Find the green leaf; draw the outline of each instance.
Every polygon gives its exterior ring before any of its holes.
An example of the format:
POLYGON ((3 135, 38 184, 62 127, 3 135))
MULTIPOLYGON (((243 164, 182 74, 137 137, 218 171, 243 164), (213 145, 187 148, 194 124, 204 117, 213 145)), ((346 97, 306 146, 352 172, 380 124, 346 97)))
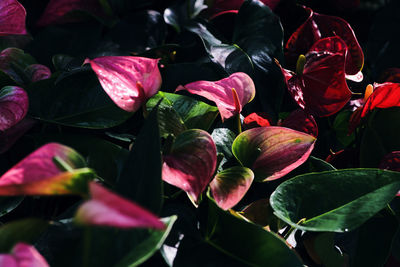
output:
POLYGON ((8 253, 13 247, 16 243, 21 242, 33 243, 44 231, 48 226, 47 222, 40 219, 29 218, 31 219, 26 219, 10 222, 5 224, 0 227, 0 253, 8 253))
POLYGON ((363 167, 378 167, 380 162, 387 153, 400 150, 400 140, 398 137, 400 134, 400 125, 397 123, 392 123, 400 120, 400 107, 392 107, 394 108, 382 109, 378 109, 368 116, 368 122, 361 141, 360 154, 360 165, 363 167))
POLYGON ((313 243, 313 248, 322 262, 323 266, 330 267, 346 266, 345 265, 345 260, 344 256, 339 253, 335 248, 334 240, 335 234, 333 233, 320 233, 322 234, 317 235, 313 243))
POLYGON ((189 21, 194 18, 203 10, 208 7, 204 4, 204 0, 182 0, 177 2, 173 5, 166 9, 163 16, 166 23, 172 26, 178 32, 180 32, 183 26, 189 21))
POLYGON ((178 216, 171 216, 163 220, 167 226, 165 230, 161 231, 156 231, 154 230, 150 232, 148 237, 142 242, 137 245, 120 261, 114 267, 132 267, 137 266, 141 264, 151 257, 163 244, 165 240, 168 236, 178 216))
POLYGON ((233 155, 231 148, 234 140, 236 138, 236 134, 234 132, 227 128, 215 128, 212 133, 211 135, 213 139, 217 149, 217 153, 221 153, 223 154, 223 158, 218 167, 218 171, 222 171, 226 165, 230 166, 230 164, 237 164, 237 162, 234 156, 233 155))
POLYGON ((355 136, 354 131, 352 134, 348 135, 349 123, 350 118, 352 114, 353 113, 349 110, 342 110, 342 111, 338 113, 334 121, 333 126, 334 132, 335 130, 336 137, 341 144, 345 147, 349 146, 355 139, 355 136))
POLYGON ((127 159, 124 164, 121 174, 118 178, 116 185, 117 192, 156 213, 160 211, 162 204, 162 197, 163 193, 161 173, 162 169, 162 162, 160 148, 160 141, 157 112, 157 106, 150 114, 136 139, 133 147, 127 159))
POLYGON ((297 176, 279 185, 271 196, 270 203, 275 212, 278 217, 294 227, 306 231, 318 231, 341 232, 350 231, 358 227, 382 209, 393 199, 400 187, 400 173, 377 169, 344 169, 317 173, 313 173, 297 176))
POLYGON ((240 261, 244 264, 252 266, 279 266, 286 267, 303 266, 300 260, 294 252, 286 245, 285 241, 273 233, 269 232, 254 224, 245 221, 233 216, 219 208, 214 201, 208 199, 208 209, 204 211, 207 213, 207 218, 203 225, 199 225, 205 233, 205 241, 227 255, 240 261))
POLYGON ((83 128, 100 129, 109 128, 121 124, 131 117, 133 113, 128 113, 116 106, 104 91, 99 83, 95 74, 91 72, 81 72, 71 75, 57 82, 53 78, 37 82, 30 85, 27 90, 30 101, 30 114, 37 119, 68 126, 83 128))
POLYGON ((33 64, 36 64, 36 60, 30 55, 26 53, 22 50, 17 48, 11 48, 6 49, 2 51, 1 74, 5 73, 11 79, 16 83, 21 85, 22 84, 29 83, 31 77, 24 71, 27 67, 33 64))
POLYGON ((168 93, 159 91, 156 95, 149 99, 146 105, 147 109, 150 110, 162 99, 159 108, 159 114, 167 120, 165 121, 159 120, 161 132, 162 134, 171 133, 177 135, 186 129, 199 129, 208 130, 218 114, 218 108, 205 103, 183 95, 168 93))

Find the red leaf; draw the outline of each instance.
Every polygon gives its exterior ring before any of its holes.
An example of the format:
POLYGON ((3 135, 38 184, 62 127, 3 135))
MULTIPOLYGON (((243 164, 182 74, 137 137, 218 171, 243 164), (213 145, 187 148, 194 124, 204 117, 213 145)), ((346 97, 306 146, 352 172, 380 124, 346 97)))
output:
POLYGON ((164 229, 165 227, 164 223, 155 215, 143 208, 137 204, 118 195, 91 181, 89 187, 91 199, 85 202, 79 207, 75 216, 75 219, 78 223, 86 225, 107 226, 121 228, 145 228, 164 229))
POLYGON ((233 154, 243 165, 252 169, 255 175, 256 181, 267 181, 277 179, 282 177, 305 162, 313 149, 316 140, 313 136, 284 127, 271 126, 255 128, 242 132, 234 141, 232 147, 233 154))
POLYGON ((315 120, 312 115, 308 114, 302 109, 298 109, 292 112, 291 112, 289 116, 282 122, 281 126, 293 129, 302 132, 309 134, 315 137, 319 136, 318 135, 318 127, 315 120))
POLYGON ((26 13, 25 8, 16 0, 0 0, 0 36, 12 35, 15 34, 22 35, 27 33, 25 25, 26 13))
POLYGON ((27 94, 22 88, 14 86, 8 86, 0 89, 0 131, 4 131, 10 128, 15 125, 22 120, 25 116, 28 110, 29 103, 27 94))
POLYGON ((117 105, 122 109, 129 112, 134 112, 140 108, 145 102, 149 98, 158 92, 161 85, 161 75, 158 66, 159 59, 153 59, 141 57, 123 56, 105 56, 103 57, 99 57, 92 60, 86 59, 84 63, 90 63, 92 68, 95 72, 104 90, 114 102, 117 105))
POLYGON ((257 127, 261 127, 270 126, 271 124, 270 122, 271 120, 268 114, 263 112, 258 112, 256 113, 252 113, 245 117, 243 122, 244 126, 245 129, 249 129, 257 127))
POLYGON ((337 36, 344 40, 349 52, 346 56, 346 74, 353 75, 357 74, 362 69, 364 61, 364 56, 361 48, 350 25, 344 20, 338 17, 319 14, 314 12, 310 8, 302 7, 309 12, 309 16, 307 20, 292 34, 287 42, 285 47, 287 51, 286 54, 287 60, 292 63, 296 61, 299 55, 307 53, 314 43, 323 38, 328 37, 337 36))
POLYGON ((253 181, 254 177, 254 173, 248 168, 239 166, 235 166, 224 170, 217 174, 211 182, 210 186, 213 197, 220 208, 226 210, 231 208, 235 206, 243 197, 246 193, 250 187, 253 181))
POLYGON ((375 108, 386 108, 400 106, 400 83, 395 83, 387 82, 382 84, 374 84, 374 89, 372 94, 368 98, 365 103, 361 113, 361 118, 365 117, 369 112, 375 108))
POLYGON ((34 246, 19 242, 15 245, 11 253, 12 254, 0 254, 0 266, 9 267, 50 267, 46 261, 42 255, 36 250, 34 246))
POLYGON ((175 186, 185 191, 194 202, 196 203, 200 194, 203 192, 213 177, 216 167, 217 157, 215 144, 211 136, 205 130, 192 129, 184 132, 177 137, 172 147, 171 153, 165 156, 162 172, 162 179, 166 182, 175 186))
POLYGON ((79 181, 86 182, 89 178, 93 178, 93 172, 86 168, 83 168, 85 164, 83 158, 72 149, 68 147, 55 143, 50 143, 41 147, 26 157, 5 173, 0 178, 0 195, 6 196, 23 195, 42 195, 65 194, 73 194, 82 193, 79 181), (54 157, 66 164, 69 168, 77 170, 65 171, 55 164, 54 157))
MULTIPOLYGON (((306 55, 306 61, 302 74, 296 74, 281 68, 289 91, 293 98, 298 104, 302 108, 313 115, 323 117, 332 115, 339 111, 351 99, 351 92, 348 87, 345 79, 344 66, 344 62, 345 58, 343 53, 317 52, 311 52, 306 55)), ((341 40, 337 37, 336 42, 341 40)))
POLYGON ((198 81, 181 86, 176 89, 176 91, 186 90, 193 94, 199 95, 208 99, 216 103, 217 106, 221 115, 222 120, 224 120, 239 114, 241 111, 243 106, 251 101, 255 95, 255 87, 251 78, 246 74, 241 72, 237 72, 224 79, 215 82, 209 81, 198 81), (236 91, 237 97, 235 96, 234 91, 236 91))
POLYGON ((379 80, 383 82, 388 82, 399 83, 400 81, 400 68, 389 68, 381 75, 379 80))
POLYGON ((51 0, 46 7, 45 11, 37 22, 37 26, 45 26, 58 23, 65 23, 76 22, 80 19, 70 17, 69 19, 66 15, 70 12, 76 10, 87 11, 92 13, 98 16, 104 16, 103 12, 98 0, 51 0))

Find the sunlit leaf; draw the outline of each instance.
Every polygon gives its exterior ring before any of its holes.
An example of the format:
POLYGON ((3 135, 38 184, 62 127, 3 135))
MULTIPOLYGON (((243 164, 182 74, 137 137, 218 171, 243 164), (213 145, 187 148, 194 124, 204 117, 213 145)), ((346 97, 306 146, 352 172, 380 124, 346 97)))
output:
POLYGON ((216 167, 217 160, 216 147, 211 136, 205 130, 192 129, 184 132, 178 136, 172 146, 170 153, 164 156, 164 162, 162 172, 162 179, 166 182, 184 190, 194 202, 197 202, 199 196, 205 189, 213 177, 216 167))
POLYGON ((252 169, 255 175, 256 181, 267 181, 277 179, 282 177, 306 161, 314 147, 314 144, 316 140, 313 136, 284 127, 273 126, 254 128, 243 132, 236 138, 232 146, 232 150, 235 156, 243 165, 252 169))
POLYGON ((80 224, 86 225, 107 226, 121 228, 145 228, 164 229, 165 227, 164 223, 158 218, 150 212, 138 205, 106 189, 100 185, 92 182, 89 187, 91 198, 79 207, 75 216, 75 220, 80 224))
POLYGON ((244 105, 250 102, 255 97, 255 87, 251 78, 245 73, 238 72, 233 74, 226 78, 215 82, 207 81, 199 81, 191 83, 178 87, 176 91, 186 90, 193 94, 196 94, 204 97, 216 103, 223 121, 224 120, 240 113, 244 105))
POLYGON ((370 111, 376 108, 386 108, 400 106, 400 83, 395 83, 388 82, 381 84, 374 84, 374 88, 373 93, 369 96, 362 109, 361 117, 365 117, 370 111))
POLYGON ((153 59, 140 57, 122 56, 105 56, 103 57, 99 57, 92 60, 86 59, 84 63, 90 63, 92 68, 96 73, 103 88, 113 101, 122 109, 129 112, 133 112, 140 108, 145 102, 150 97, 157 93, 161 85, 161 75, 158 68, 158 59, 153 59))

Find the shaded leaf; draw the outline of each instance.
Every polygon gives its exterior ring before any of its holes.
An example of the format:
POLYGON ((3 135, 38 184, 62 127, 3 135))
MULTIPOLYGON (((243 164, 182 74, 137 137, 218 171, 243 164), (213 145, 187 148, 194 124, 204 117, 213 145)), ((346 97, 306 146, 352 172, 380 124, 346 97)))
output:
POLYGON ((233 155, 245 166, 251 168, 255 174, 256 181, 267 181, 277 179, 282 177, 306 161, 314 147, 315 139, 313 136, 284 127, 273 126, 254 128, 243 132, 236 138, 232 146, 233 155))
POLYGON ((281 124, 282 127, 286 127, 289 128, 312 135, 312 136, 317 137, 318 135, 318 127, 316 122, 313 116, 309 114, 308 114, 302 109, 297 109, 289 114, 289 115, 281 124))
POLYGON ((26 12, 24 7, 16 0, 3 0, 0 4, 0 36, 10 35, 17 34, 26 34, 27 32, 25 26, 26 12))
POLYGON ((0 91, 0 131, 4 131, 9 129, 19 123, 26 115, 28 111, 29 102, 27 93, 23 89, 19 87, 13 86, 3 87, 0 91))

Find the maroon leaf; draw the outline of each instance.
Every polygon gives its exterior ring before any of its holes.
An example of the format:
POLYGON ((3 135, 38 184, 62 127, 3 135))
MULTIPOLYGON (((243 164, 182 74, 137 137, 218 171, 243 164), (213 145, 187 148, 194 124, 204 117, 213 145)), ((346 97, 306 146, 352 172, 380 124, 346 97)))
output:
POLYGON ((164 223, 155 215, 133 202, 115 194, 95 182, 91 182, 89 188, 91 199, 83 203, 78 209, 75 216, 75 219, 78 223, 86 225, 107 226, 121 228, 145 228, 164 229, 165 227, 164 223))
POLYGON ((45 26, 57 23, 65 23, 76 22, 80 20, 75 17, 67 17, 68 13, 75 10, 78 10, 90 12, 98 16, 104 16, 103 12, 98 0, 50 0, 44 12, 40 18, 37 23, 38 26, 45 26))
POLYGON ((9 267, 49 267, 49 265, 41 254, 36 250, 34 246, 19 242, 21 243, 16 244, 12 250, 11 254, 0 254, 0 266, 9 267))
POLYGON ((266 113, 262 112, 258 112, 256 113, 252 113, 245 117, 243 122, 244 126, 245 129, 249 129, 257 127, 262 127, 269 126, 272 124, 270 123, 271 119, 270 116, 266 113))
POLYGON ((293 129, 302 132, 309 134, 315 137, 319 136, 318 135, 318 127, 314 118, 312 115, 308 114, 302 109, 298 109, 292 112, 291 112, 289 116, 282 122, 281 126, 293 129))
POLYGON ((145 102, 150 97, 157 93, 161 85, 161 75, 158 66, 159 59, 154 59, 141 57, 123 56, 105 56, 103 57, 99 57, 92 60, 86 59, 84 63, 90 63, 92 68, 95 72, 104 90, 115 103, 117 105, 122 109, 129 112, 134 112, 140 108, 145 102))
POLYGON ((26 13, 25 8, 16 0, 0 0, 0 36, 20 34, 22 35, 27 33, 25 25, 26 13))
POLYGON ((254 177, 254 173, 248 168, 239 166, 235 166, 224 170, 218 173, 211 182, 210 186, 213 197, 220 208, 226 210, 231 208, 235 206, 243 197, 246 193, 250 187, 253 181, 254 177))
POLYGON ((285 47, 287 51, 286 54, 287 60, 293 64, 301 54, 307 53, 314 43, 323 38, 328 37, 337 36, 344 40, 349 52, 347 52, 345 64, 346 74, 353 75, 357 74, 362 69, 364 61, 364 56, 361 48, 350 25, 344 20, 338 17, 319 14, 314 12, 310 8, 302 7, 309 12, 309 16, 307 20, 292 34, 287 42, 285 47))
POLYGON ((395 83, 387 82, 382 84, 374 84, 374 89, 372 93, 368 98, 365 103, 361 113, 361 118, 365 117, 369 112, 375 108, 386 108, 400 106, 400 83, 395 83))
POLYGON ((400 68, 389 68, 381 75, 379 80, 383 82, 387 82, 400 83, 400 68))
MULTIPOLYGON (((302 73, 296 74, 281 68, 289 91, 291 95, 301 108, 313 115, 321 117, 329 116, 339 111, 351 99, 351 92, 348 87, 345 79, 344 64, 345 57, 343 53, 319 52, 311 52, 306 55, 304 69, 302 73)), ((340 42, 340 38, 336 37, 336 41, 340 42)))
POLYGON ((176 89, 176 91, 186 90, 193 94, 199 95, 208 99, 216 103, 223 121, 224 120, 239 114, 241 111, 243 106, 251 101, 255 95, 255 87, 251 78, 246 74, 241 72, 237 72, 224 79, 215 82, 209 81, 198 81, 181 86, 176 89))
POLYGON ((203 192, 213 177, 216 167, 217 160, 216 147, 212 138, 206 131, 197 129, 192 129, 184 132, 177 137, 173 145, 170 153, 163 158, 164 162, 162 172, 162 179, 166 182, 175 186, 185 191, 192 200, 197 203, 199 195, 203 192))
POLYGON ((0 131, 4 131, 10 128, 15 125, 22 120, 25 116, 28 110, 29 103, 27 94, 22 88, 14 86, 8 86, 0 89, 0 131))
POLYGON ((232 147, 233 154, 243 165, 252 169, 255 175, 255 179, 259 181, 267 181, 280 178, 299 166, 306 161, 313 149, 316 140, 313 136, 284 127, 273 126, 255 128, 242 132, 234 141, 232 147))

